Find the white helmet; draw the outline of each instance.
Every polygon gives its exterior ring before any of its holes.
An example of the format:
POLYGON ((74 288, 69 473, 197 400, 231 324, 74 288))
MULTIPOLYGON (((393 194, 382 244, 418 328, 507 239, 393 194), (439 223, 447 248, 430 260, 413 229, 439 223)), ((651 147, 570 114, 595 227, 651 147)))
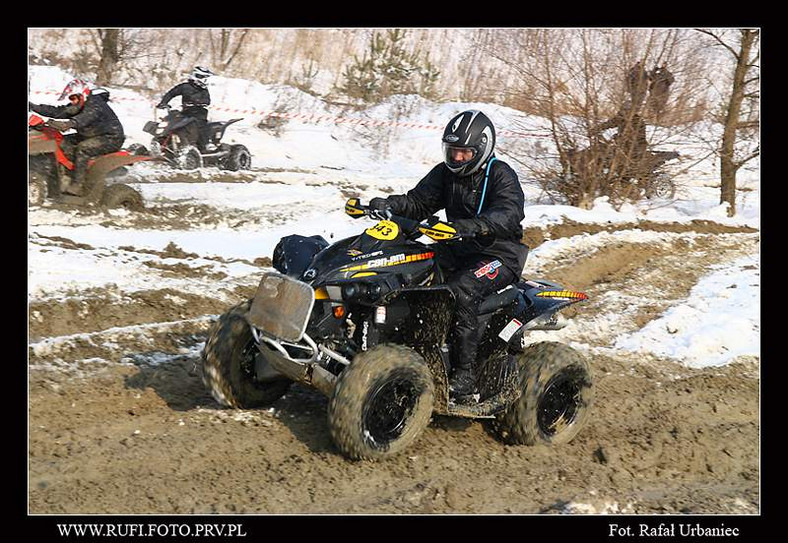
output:
POLYGON ((210 69, 200 66, 196 66, 191 73, 188 79, 193 83, 200 87, 205 88, 207 87, 207 80, 211 75, 215 75, 210 69))
POLYGON ((59 97, 59 100, 63 100, 69 98, 70 96, 77 95, 81 96, 81 103, 84 104, 84 102, 91 93, 90 87, 87 82, 82 79, 77 78, 70 81, 65 87, 59 97))

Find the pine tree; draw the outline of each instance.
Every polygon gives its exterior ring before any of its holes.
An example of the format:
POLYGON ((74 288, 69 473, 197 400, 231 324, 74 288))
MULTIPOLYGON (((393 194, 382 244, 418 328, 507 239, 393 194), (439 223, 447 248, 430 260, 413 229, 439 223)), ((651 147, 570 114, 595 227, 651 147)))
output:
POLYGON ((417 93, 427 98, 433 97, 436 91, 436 84, 440 73, 430 60, 428 54, 423 55, 419 49, 409 52, 404 43, 407 31, 400 29, 388 29, 385 34, 374 32, 368 50, 361 58, 354 56, 354 62, 346 67, 343 72, 343 83, 336 89, 352 98, 358 99, 365 103, 372 103, 380 101, 394 94, 408 94, 417 93))

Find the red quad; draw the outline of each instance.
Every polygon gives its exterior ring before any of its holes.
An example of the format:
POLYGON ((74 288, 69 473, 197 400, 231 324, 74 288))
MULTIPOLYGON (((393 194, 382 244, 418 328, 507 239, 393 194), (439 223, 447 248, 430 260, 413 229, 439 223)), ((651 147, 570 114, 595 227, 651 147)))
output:
POLYGON ((63 170, 73 170, 74 166, 61 150, 62 133, 49 125, 39 116, 32 114, 29 119, 28 143, 29 161, 29 205, 41 205, 47 197, 62 203, 81 205, 95 203, 108 208, 122 207, 137 211, 144 208, 141 194, 130 186, 118 183, 107 186, 106 175, 122 167, 153 158, 136 155, 124 150, 100 156, 90 160, 85 180, 85 196, 66 195, 61 192, 60 178, 63 170))

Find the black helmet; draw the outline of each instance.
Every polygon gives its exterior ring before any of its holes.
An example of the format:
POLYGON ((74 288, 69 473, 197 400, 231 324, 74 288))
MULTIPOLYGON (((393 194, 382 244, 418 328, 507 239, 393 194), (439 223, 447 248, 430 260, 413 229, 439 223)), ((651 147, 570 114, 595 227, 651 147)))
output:
POLYGON ((451 171, 461 177, 470 175, 477 171, 491 156, 495 145, 495 129, 489 118, 483 113, 477 110, 469 110, 458 114, 448 123, 444 131, 442 139, 444 162, 451 171), (458 149, 470 151, 470 155, 461 160, 456 160, 454 155, 458 149))

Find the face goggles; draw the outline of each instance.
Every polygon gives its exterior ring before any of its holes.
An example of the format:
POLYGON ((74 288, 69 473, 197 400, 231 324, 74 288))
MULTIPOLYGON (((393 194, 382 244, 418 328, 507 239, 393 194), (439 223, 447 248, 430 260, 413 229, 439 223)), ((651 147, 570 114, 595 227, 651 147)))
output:
POLYGON ((203 88, 207 88, 207 83, 208 75, 198 74, 194 74, 189 78, 193 83, 203 88))

